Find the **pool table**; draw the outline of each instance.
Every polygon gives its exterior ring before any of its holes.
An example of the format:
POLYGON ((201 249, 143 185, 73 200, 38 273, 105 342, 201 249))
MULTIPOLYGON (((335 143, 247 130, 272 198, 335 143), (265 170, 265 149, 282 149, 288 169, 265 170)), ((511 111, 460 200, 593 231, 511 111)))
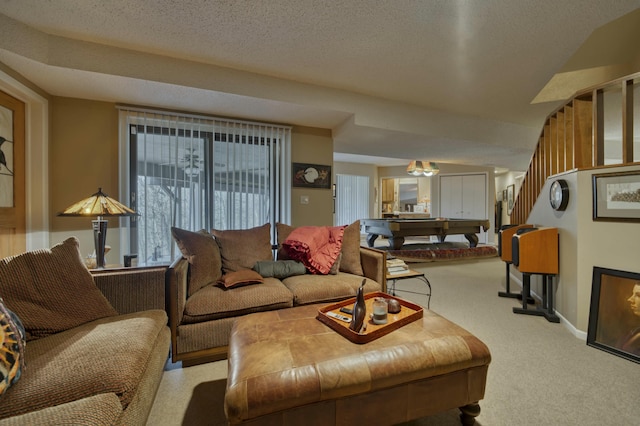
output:
POLYGON ((482 230, 487 231, 490 227, 490 220, 470 219, 435 218, 413 219, 384 218, 386 219, 362 219, 361 221, 367 234, 367 243, 369 247, 373 247, 376 239, 379 235, 388 237, 391 249, 399 250, 402 246, 406 236, 424 236, 437 235, 440 242, 444 242, 447 235, 454 234, 464 234, 471 247, 476 247, 479 241, 477 234, 482 230))

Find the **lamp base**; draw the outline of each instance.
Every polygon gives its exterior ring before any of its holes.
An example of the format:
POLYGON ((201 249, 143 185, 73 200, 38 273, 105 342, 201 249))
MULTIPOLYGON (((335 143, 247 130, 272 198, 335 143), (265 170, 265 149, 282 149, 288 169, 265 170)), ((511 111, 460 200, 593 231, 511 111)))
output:
POLYGON ((105 248, 107 228, 108 221, 100 218, 92 221, 93 228, 94 234, 94 241, 96 257, 96 269, 104 269, 105 263, 105 248))

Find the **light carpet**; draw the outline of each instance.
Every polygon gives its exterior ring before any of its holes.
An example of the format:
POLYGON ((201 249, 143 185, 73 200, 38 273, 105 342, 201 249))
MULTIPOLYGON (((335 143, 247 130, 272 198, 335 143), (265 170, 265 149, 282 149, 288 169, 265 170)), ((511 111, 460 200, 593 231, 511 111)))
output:
MULTIPOLYGON (((487 344, 492 354, 485 397, 480 403, 482 411, 476 422, 479 426, 548 425, 590 425, 639 425, 637 404, 640 399, 640 367, 635 363, 586 345, 585 341, 577 338, 564 326, 547 322, 544 318, 513 314, 511 308, 518 305, 518 300, 498 297, 497 292, 504 289, 504 264, 498 257, 478 260, 440 263, 413 264, 412 268, 425 273, 432 286, 431 309, 470 331, 487 344)), ((157 397, 148 421, 148 426, 199 425, 224 425, 223 400, 227 363, 221 361, 187 368, 172 367, 164 374, 157 397)), ((426 286, 421 280, 411 279, 397 282, 398 295, 426 307, 427 297, 421 294, 401 293, 402 289, 415 292, 425 292, 426 286)), ((414 426, 460 426, 457 409, 408 423, 414 426)))

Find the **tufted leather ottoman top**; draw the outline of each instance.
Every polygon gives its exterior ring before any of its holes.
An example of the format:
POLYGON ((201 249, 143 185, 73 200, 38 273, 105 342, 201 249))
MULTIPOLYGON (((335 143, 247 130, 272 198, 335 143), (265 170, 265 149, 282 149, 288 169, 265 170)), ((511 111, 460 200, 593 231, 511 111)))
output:
POLYGON ((236 321, 231 334, 229 349, 229 368, 225 401, 225 411, 230 422, 235 423, 267 414, 326 400, 333 400, 365 393, 431 377, 490 364, 491 355, 485 344, 465 330, 431 311, 425 310, 424 317, 367 344, 359 345, 351 342, 317 320, 318 304, 296 308, 258 313, 242 317, 236 321))

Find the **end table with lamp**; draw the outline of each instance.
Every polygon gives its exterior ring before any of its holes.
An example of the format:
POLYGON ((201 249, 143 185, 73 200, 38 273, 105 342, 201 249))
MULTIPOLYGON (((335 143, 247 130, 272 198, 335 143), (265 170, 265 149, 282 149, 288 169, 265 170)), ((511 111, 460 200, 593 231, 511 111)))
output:
POLYGON ((75 203, 57 215, 60 216, 72 217, 83 216, 98 216, 92 222, 94 234, 94 239, 96 259, 96 268, 101 269, 105 267, 105 248, 107 228, 107 220, 103 219, 105 217, 117 217, 136 216, 137 213, 106 194, 102 192, 102 187, 98 191, 89 197, 75 203))

